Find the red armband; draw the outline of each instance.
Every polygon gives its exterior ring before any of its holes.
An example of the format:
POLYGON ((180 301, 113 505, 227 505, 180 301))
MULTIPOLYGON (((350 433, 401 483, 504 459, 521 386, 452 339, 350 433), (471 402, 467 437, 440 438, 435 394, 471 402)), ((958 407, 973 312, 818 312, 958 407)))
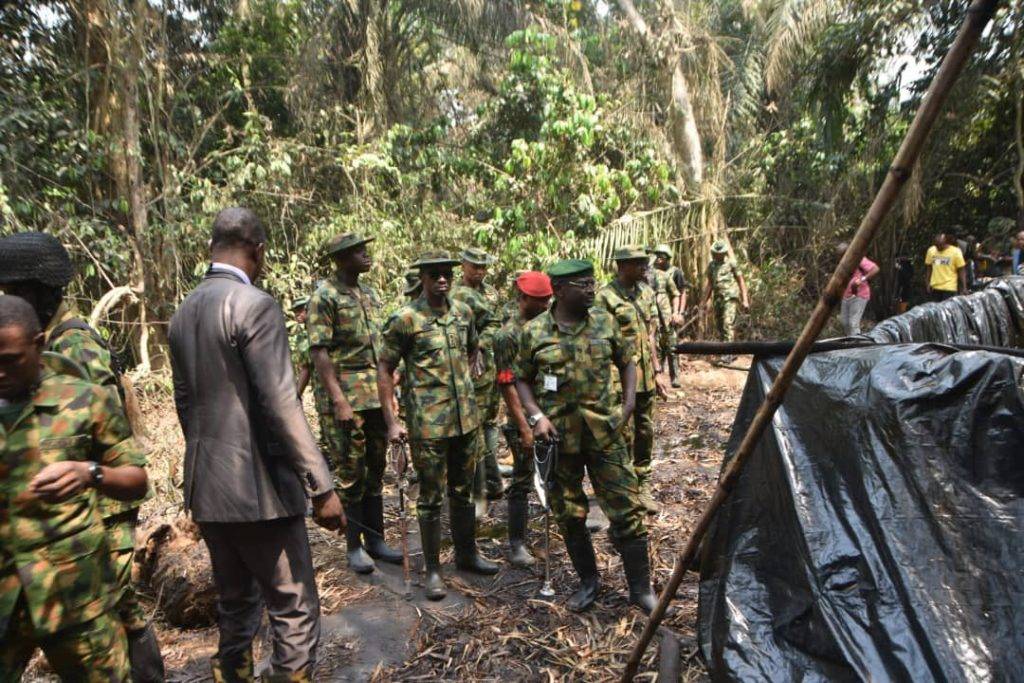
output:
POLYGON ((510 369, 505 368, 498 371, 497 376, 497 383, 501 385, 510 385, 515 383, 516 379, 514 372, 510 369))

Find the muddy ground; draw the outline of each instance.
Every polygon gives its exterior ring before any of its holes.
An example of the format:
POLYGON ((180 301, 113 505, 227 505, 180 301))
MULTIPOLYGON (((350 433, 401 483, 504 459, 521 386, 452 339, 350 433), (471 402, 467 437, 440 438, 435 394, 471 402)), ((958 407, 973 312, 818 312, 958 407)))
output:
MULTIPOLYGON (((550 680, 613 680, 644 623, 643 615, 626 604, 626 588, 620 560, 604 530, 594 534, 603 587, 596 607, 584 615, 570 613, 563 607, 576 582, 562 542, 552 524, 551 559, 554 598, 542 599, 543 562, 531 570, 518 570, 504 563, 497 577, 480 578, 453 570, 450 546, 442 552, 449 591, 447 599, 433 604, 422 599, 418 532, 411 517, 409 539, 413 565, 412 600, 405 599, 401 567, 382 565, 370 576, 357 576, 345 568, 344 539, 309 525, 324 615, 318 681, 550 680)), ((655 588, 661 590, 689 531, 711 493, 746 373, 697 361, 686 364, 682 384, 667 402, 659 405, 653 487, 662 512, 648 519, 655 588)), ((158 492, 142 513, 152 521, 173 517, 181 502, 174 485, 179 478, 180 438, 166 394, 157 391, 145 405, 154 451, 152 474, 158 492)), ((187 682, 210 681, 208 662, 216 647, 216 628, 179 629, 164 621, 159 596, 152 591, 144 597, 158 625, 170 681, 187 682)), ((679 611, 665 622, 680 638, 683 680, 703 680, 706 676, 695 651, 696 576, 691 572, 682 585, 675 603, 679 611)), ((482 551, 492 559, 505 558, 505 502, 493 502, 480 532, 482 551)), ((530 545, 539 559, 544 555, 543 514, 533 500, 530 545)), ((388 540, 398 547, 397 500, 387 498, 388 540)), ((256 643, 257 660, 263 665, 269 653, 267 626, 264 622, 256 643)), ((654 646, 649 650, 640 680, 653 680, 657 666, 654 646)), ((37 664, 29 680, 46 680, 45 664, 37 664)), ((592 500, 592 515, 604 518, 592 500)))

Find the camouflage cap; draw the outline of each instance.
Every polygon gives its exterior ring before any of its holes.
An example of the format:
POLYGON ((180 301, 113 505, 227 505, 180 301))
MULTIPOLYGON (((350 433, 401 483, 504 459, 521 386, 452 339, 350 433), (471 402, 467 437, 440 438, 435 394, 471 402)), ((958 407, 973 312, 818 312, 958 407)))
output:
POLYGON ((485 251, 481 249, 473 247, 466 247, 460 255, 461 261, 483 266, 491 265, 496 262, 496 258, 490 255, 485 251))
POLYGON ((357 233, 346 233, 344 234, 335 236, 328 241, 324 251, 325 256, 337 254, 349 249, 374 241, 375 237, 365 237, 357 233))
POLYGON ((298 310, 307 307, 309 302, 310 298, 309 296, 300 296, 293 301, 290 310, 298 310))
POLYGON ((615 249, 613 253, 612 260, 616 261, 631 260, 645 260, 648 258, 647 253, 642 247, 635 245, 625 245, 615 249))
POLYGON ((670 258, 672 257, 672 253, 670 248, 665 244, 659 244, 651 250, 651 253, 656 255, 663 256, 670 258))
POLYGON ((727 243, 723 240, 718 240, 712 244, 711 251, 713 253, 724 254, 728 252, 728 247, 727 243))
POLYGON ((448 265, 454 266, 462 263, 457 259, 453 258, 449 253, 442 251, 430 251, 422 253, 419 257, 410 267, 417 269, 422 269, 429 266, 448 265))
POLYGON ((582 259, 563 259, 552 264, 546 271, 549 277, 553 278, 560 278, 593 273, 594 269, 593 265, 590 261, 582 259))
POLYGON ((410 295, 422 287, 422 284, 418 270, 409 269, 405 272, 404 276, 406 284, 403 290, 404 295, 410 295))
POLYGON ((64 287, 70 282, 74 274, 74 269, 67 251, 55 237, 47 233, 37 232, 18 232, 0 239, 0 283, 35 282, 51 287, 64 287))

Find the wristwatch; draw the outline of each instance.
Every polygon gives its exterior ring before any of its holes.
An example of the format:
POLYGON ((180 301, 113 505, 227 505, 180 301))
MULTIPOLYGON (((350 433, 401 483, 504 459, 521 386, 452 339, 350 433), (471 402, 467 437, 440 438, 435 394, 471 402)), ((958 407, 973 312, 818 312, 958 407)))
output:
POLYGON ((88 469, 90 480, 90 486, 97 488, 102 484, 104 477, 102 468, 97 462, 91 462, 88 469))
POLYGON ((543 413, 537 413, 527 417, 527 421, 528 425, 532 428, 536 426, 536 425, 541 419, 545 417, 543 413))

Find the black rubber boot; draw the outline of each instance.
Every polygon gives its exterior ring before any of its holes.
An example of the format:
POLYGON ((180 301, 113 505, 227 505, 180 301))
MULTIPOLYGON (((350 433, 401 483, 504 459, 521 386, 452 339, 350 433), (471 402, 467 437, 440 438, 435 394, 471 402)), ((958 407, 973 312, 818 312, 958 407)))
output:
POLYGON ((531 567, 537 562, 526 547, 525 541, 528 524, 528 501, 524 499, 510 499, 508 501, 508 531, 510 550, 509 560, 512 565, 521 568, 531 567))
POLYGON ((383 499, 379 496, 364 496, 363 501, 363 524, 367 527, 363 532, 364 547, 372 559, 394 564, 402 564, 403 558, 401 551, 392 548, 386 544, 384 536, 383 505, 383 499))
POLYGON ((580 588, 568 599, 567 606, 573 612, 581 612, 590 608, 596 600, 599 588, 599 578, 596 559, 590 535, 584 520, 571 520, 565 524, 563 529, 566 548, 580 581, 580 588))
POLYGON ((446 595, 444 579, 441 571, 439 558, 441 541, 441 519, 421 519, 419 521, 422 548, 424 559, 425 579, 424 588, 425 596, 430 600, 442 600, 446 595))
POLYGON ((356 504, 344 503, 344 509, 348 521, 345 534, 347 545, 347 561, 350 569, 359 574, 368 574, 374 571, 375 565, 372 559, 363 548, 361 539, 364 528, 362 502, 356 504))
POLYGON ((498 565, 485 559, 479 554, 476 541, 476 518, 473 506, 460 506, 450 503, 451 530, 457 568, 474 573, 484 575, 492 575, 497 573, 499 569, 498 565))
POLYGON ((658 601, 652 589, 650 578, 650 568, 647 539, 640 538, 616 544, 621 555, 629 592, 629 603, 637 606, 647 614, 652 612, 658 601))
POLYGON ((131 679, 132 683, 165 683, 165 670, 158 640, 154 629, 151 624, 144 628, 134 631, 128 631, 127 636, 131 679))

